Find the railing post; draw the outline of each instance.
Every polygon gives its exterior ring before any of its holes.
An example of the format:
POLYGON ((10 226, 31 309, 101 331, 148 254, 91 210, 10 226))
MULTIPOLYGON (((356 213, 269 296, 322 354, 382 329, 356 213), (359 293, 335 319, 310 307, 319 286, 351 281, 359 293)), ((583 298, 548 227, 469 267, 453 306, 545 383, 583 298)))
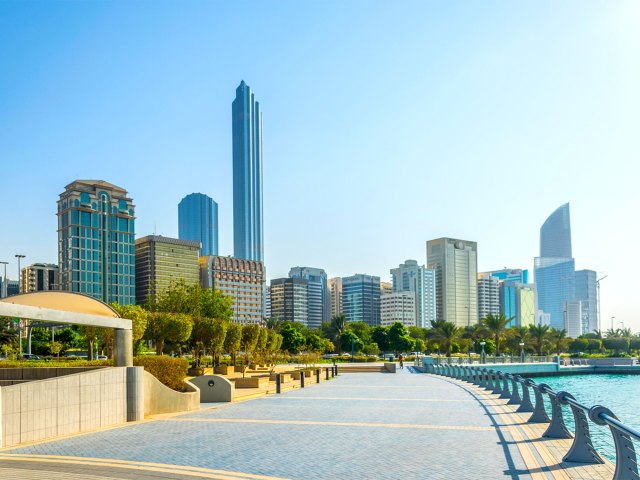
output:
POLYGON ((485 387, 484 385, 485 390, 493 390, 492 373, 492 371, 488 369, 486 369, 486 378, 485 387))
POLYGON ((335 374, 337 376, 339 375, 338 366, 337 364, 334 364, 335 374))
MULTIPOLYGON (((638 479, 637 459, 633 443, 629 435, 609 424, 609 428, 613 437, 616 451, 616 467, 613 480, 617 480, 638 479)), ((616 420, 619 420, 609 409, 600 405, 595 405, 589 411, 589 417, 595 423, 602 426, 608 425, 601 415, 604 414, 616 420)))
POLYGON ((560 392, 554 395, 550 391, 548 387, 539 386, 540 390, 549 395, 552 407, 552 415, 551 422, 547 429, 543 434, 542 437, 550 438, 565 439, 572 438, 573 436, 569 431, 565 425, 562 410, 562 405, 559 401, 559 397, 567 392, 560 392))
POLYGON ((281 393, 281 375, 282 374, 278 373, 276 375, 276 393, 279 394, 281 393))
POLYGON ((542 383, 537 385, 532 382, 532 387, 534 391, 535 397, 535 404, 534 411, 530 418, 528 419, 528 423, 546 423, 550 422, 550 420, 544 406, 544 400, 542 396, 541 388, 549 388, 547 384, 542 383))
POLYGON ((511 395, 510 390, 509 392, 508 384, 507 373, 503 372, 502 373, 503 382, 502 393, 499 398, 504 399, 510 399, 511 395))
POLYGON ((575 433, 574 440, 568 453, 563 457, 563 461, 568 462, 584 463, 589 464, 601 464, 605 463, 594 447, 591 440, 589 429, 589 420, 583 409, 575 406, 567 401, 568 399, 575 400, 573 396, 566 392, 562 392, 562 396, 558 395, 558 401, 562 404, 569 404, 574 417, 575 429, 575 433))
POLYGON ((521 403, 521 399, 519 394, 518 383, 515 376, 511 374, 510 377, 512 384, 512 391, 510 399, 507 403, 508 404, 514 405, 518 405, 521 403))
POLYGON ((334 367, 329 367, 329 371, 330 371, 331 378, 334 378, 335 374, 335 372, 333 368, 334 367))
POLYGON ((517 378, 520 383, 522 387, 523 392, 522 399, 520 406, 516 411, 520 413, 529 412, 533 412, 534 408, 532 404, 530 399, 529 388, 531 380, 526 380, 521 377, 518 374, 517 378))
POLYGON ((494 387, 492 391, 493 394, 496 394, 500 395, 503 393, 501 388, 500 385, 500 381, 502 372, 498 371, 494 371, 494 387))

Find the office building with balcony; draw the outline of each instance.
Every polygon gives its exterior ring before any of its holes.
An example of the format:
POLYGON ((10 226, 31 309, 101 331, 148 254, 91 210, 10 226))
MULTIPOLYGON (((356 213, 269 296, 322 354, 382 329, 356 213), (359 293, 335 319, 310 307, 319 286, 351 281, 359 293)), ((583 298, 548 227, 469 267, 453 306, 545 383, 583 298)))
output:
POLYGON ((27 293, 43 291, 59 290, 59 269, 58 265, 41 263, 36 263, 22 269, 21 275, 22 293, 27 293))
POLYGON ((308 327, 308 294, 309 280, 302 278, 281 278, 271 280, 270 284, 271 306, 271 314, 272 318, 284 321, 298 322, 308 327))
POLYGON ((323 322, 330 322, 331 314, 331 301, 326 272, 322 269, 310 267, 292 267, 289 272, 289 278, 300 278, 308 281, 308 326, 311 328, 320 328, 323 322))
POLYGON ((171 285, 183 281, 188 285, 194 285, 199 283, 200 279, 199 259, 200 247, 200 241, 183 240, 156 235, 151 235, 136 239, 135 244, 136 303, 142 305, 149 301, 154 302, 158 296, 168 289, 171 285))
POLYGON ((416 326, 416 310, 415 306, 416 302, 415 293, 412 291, 400 291, 381 295, 380 300, 380 310, 381 326, 390 326, 397 322, 401 323, 407 327, 412 326, 416 326))
POLYGON ((122 188, 101 180, 77 180, 66 186, 57 203, 58 229, 58 246, 60 290, 86 294, 107 303, 117 302, 122 305, 135 303, 135 255, 134 248, 135 224, 134 205, 126 190, 122 188))
POLYGON ((380 277, 360 274, 342 278, 342 300, 343 312, 348 322, 355 322, 362 321, 373 327, 380 325, 380 277))
POLYGON ((233 301, 232 307, 233 311, 233 322, 240 324, 263 324, 265 310, 264 299, 265 285, 263 262, 236 258, 228 256, 204 256, 199 258, 201 285, 205 288, 214 288, 231 297, 233 301))
POLYGON ((470 326, 478 322, 477 273, 477 242, 448 238, 440 238, 427 242, 427 268, 435 270, 436 287, 436 319, 450 322, 460 327, 470 326))
POLYGON ((178 206, 178 237, 182 240, 189 240, 201 243, 201 256, 218 255, 218 204, 211 198, 206 195, 199 193, 193 193, 184 197, 180 202, 178 206))

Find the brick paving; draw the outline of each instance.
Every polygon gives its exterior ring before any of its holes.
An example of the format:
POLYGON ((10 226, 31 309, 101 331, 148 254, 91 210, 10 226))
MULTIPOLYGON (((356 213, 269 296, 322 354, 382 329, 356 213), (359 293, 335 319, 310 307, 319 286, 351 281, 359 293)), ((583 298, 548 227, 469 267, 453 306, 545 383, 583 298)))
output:
POLYGON ((48 465, 51 471, 65 471, 76 463, 90 462, 87 478, 229 478, 275 478, 310 479, 322 478, 399 479, 464 479, 531 478, 518 448, 508 430, 497 428, 494 418, 478 396, 454 382, 435 376, 411 373, 410 367, 395 374, 371 373, 353 373, 341 375, 330 381, 278 395, 270 395, 239 403, 221 405, 195 412, 128 425, 123 427, 0 451, 0 477, 4 478, 2 469, 31 468, 29 458, 39 459, 38 468, 48 465), (135 468, 136 476, 129 471, 117 476, 121 468, 135 468), (21 459, 7 460, 16 454, 27 455, 21 459), (200 471, 183 469, 196 466, 200 471), (108 464, 115 459, 120 465, 108 464))

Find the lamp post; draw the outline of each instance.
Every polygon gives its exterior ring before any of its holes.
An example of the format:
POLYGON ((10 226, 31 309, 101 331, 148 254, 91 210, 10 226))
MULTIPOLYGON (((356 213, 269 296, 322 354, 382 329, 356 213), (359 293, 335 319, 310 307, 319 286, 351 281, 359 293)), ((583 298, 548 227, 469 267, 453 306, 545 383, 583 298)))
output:
POLYGON ((18 292, 21 293, 22 293, 21 274, 21 270, 20 263, 22 258, 25 258, 25 255, 19 254, 15 254, 16 259, 17 257, 18 265, 18 277, 19 287, 18 292))
POLYGON ((524 352, 523 348, 524 346, 524 342, 520 342, 519 344, 521 349, 520 355, 521 359, 521 363, 524 363, 524 352))
POLYGON ((353 337, 351 343, 352 344, 351 361, 352 363, 355 362, 355 340, 353 337))
POLYGON ((614 322, 615 316, 612 316, 611 319, 611 329, 613 333, 614 327, 614 322))
POLYGON ((4 274, 2 286, 2 291, 0 291, 0 298, 5 298, 7 295, 7 276, 6 271, 8 263, 9 262, 1 261, 0 264, 4 264, 4 274))
POLYGON ((482 348, 481 355, 481 363, 484 364, 485 362, 485 350, 484 348, 486 343, 485 341, 481 341, 480 344, 482 348))

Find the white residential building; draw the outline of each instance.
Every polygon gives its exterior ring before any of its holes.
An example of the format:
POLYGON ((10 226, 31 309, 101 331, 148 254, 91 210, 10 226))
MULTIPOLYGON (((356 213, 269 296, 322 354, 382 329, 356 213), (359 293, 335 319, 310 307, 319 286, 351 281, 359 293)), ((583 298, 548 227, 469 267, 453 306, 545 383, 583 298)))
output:
POLYGON ((381 326, 390 326, 397 322, 401 323, 408 327, 411 326, 416 326, 415 305, 415 296, 414 292, 393 292, 395 293, 385 294, 380 297, 381 321, 381 326))

